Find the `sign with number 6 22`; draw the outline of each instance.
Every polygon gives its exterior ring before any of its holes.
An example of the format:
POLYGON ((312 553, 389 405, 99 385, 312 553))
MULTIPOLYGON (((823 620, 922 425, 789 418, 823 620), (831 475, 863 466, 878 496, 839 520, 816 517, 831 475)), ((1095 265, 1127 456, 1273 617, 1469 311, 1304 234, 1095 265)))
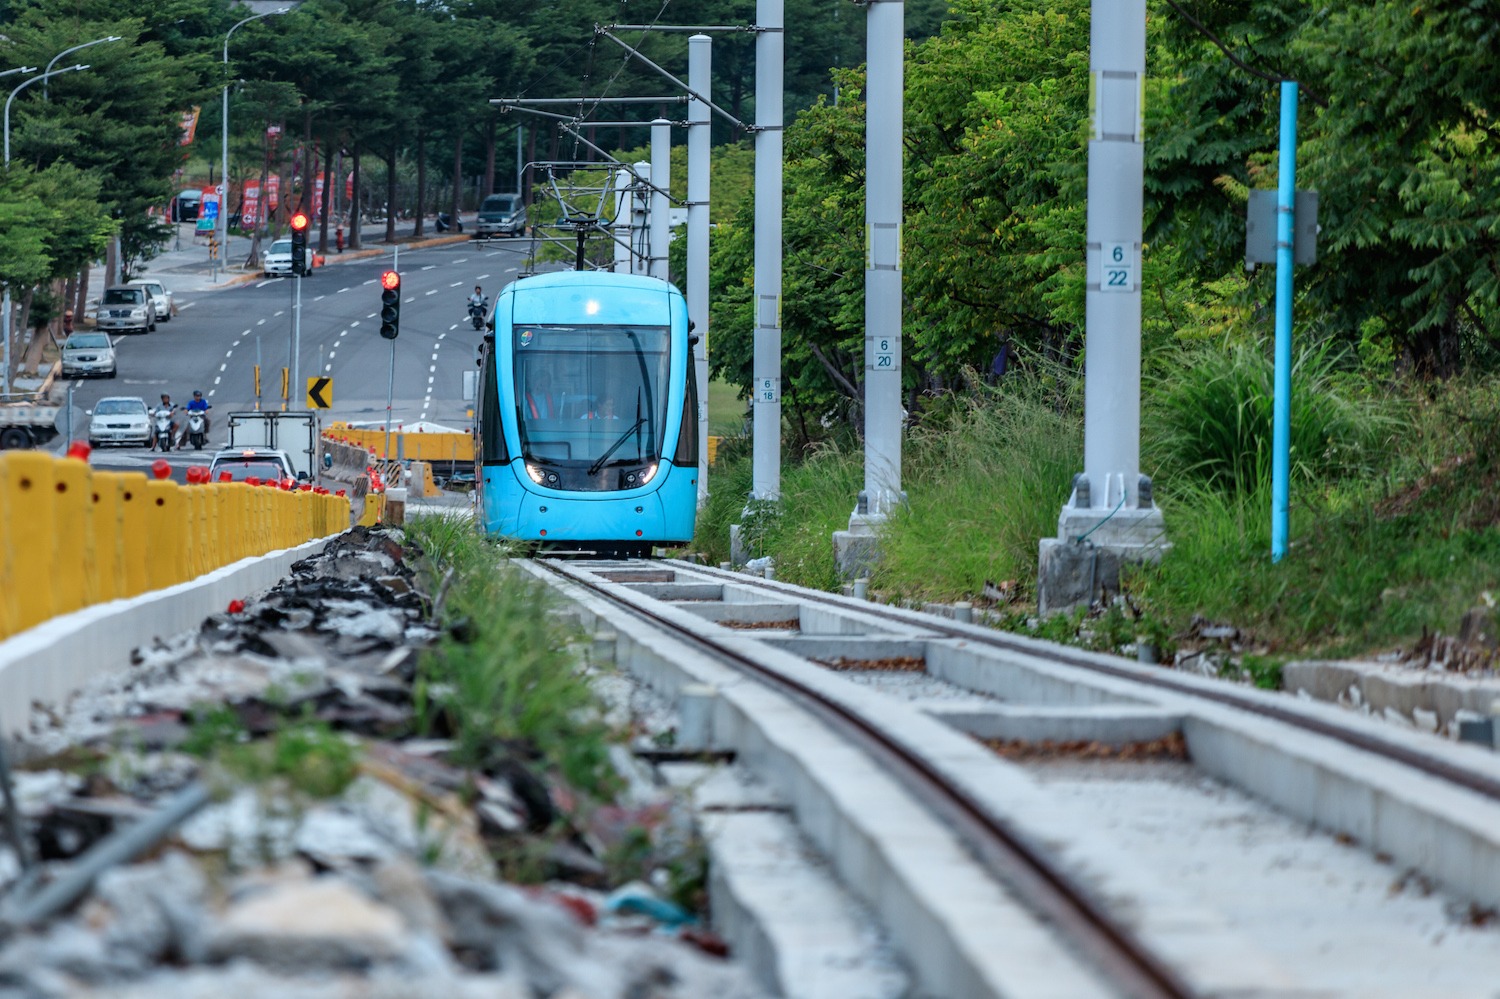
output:
POLYGON ((1135 259, 1132 245, 1128 243, 1103 243, 1101 249, 1100 292, 1132 292, 1136 289, 1135 274, 1135 259))

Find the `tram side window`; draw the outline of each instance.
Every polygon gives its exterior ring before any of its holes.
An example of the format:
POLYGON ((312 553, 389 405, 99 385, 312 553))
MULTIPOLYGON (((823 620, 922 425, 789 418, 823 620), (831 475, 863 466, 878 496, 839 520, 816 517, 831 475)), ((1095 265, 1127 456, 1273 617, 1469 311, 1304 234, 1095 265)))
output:
POLYGON ((686 371, 686 389, 678 441, 672 462, 679 467, 697 467, 699 460, 698 390, 696 372, 692 364, 689 364, 686 371))
POLYGON ((503 463, 509 461, 505 440, 504 426, 501 419, 498 378, 494 366, 493 352, 486 350, 483 356, 482 371, 481 408, 482 448, 481 461, 503 463))

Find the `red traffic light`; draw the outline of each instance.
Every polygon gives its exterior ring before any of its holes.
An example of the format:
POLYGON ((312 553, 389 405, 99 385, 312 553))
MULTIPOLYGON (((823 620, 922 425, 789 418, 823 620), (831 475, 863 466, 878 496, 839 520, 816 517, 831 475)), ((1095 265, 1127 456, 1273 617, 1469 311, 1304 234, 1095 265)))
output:
POLYGON ((296 232, 301 232, 306 230, 309 224, 309 217, 304 213, 299 211, 292 216, 290 220, 291 229, 296 232))
POLYGON ((398 289, 400 285, 400 274, 393 270, 384 272, 381 277, 381 285, 383 289, 390 290, 398 289))

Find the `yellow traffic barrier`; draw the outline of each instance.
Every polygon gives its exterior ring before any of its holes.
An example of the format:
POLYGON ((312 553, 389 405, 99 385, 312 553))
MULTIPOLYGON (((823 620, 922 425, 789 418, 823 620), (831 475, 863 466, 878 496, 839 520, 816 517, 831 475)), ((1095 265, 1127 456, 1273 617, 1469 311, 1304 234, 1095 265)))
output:
MULTIPOLYGON (((233 483, 196 483, 185 488, 167 480, 149 480, 141 473, 94 472, 77 458, 58 459, 35 451, 9 451, 0 456, 0 638, 8 637, 53 617, 82 607, 180 583, 246 557, 292 547, 343 530, 350 518, 349 500, 308 490, 291 491, 233 483)), ((379 516, 378 501, 371 514, 379 516)))
POLYGON ((50 575, 53 583, 54 614, 68 613, 93 602, 93 585, 90 578, 94 564, 94 551, 92 521, 93 506, 91 472, 86 462, 74 458, 53 462, 53 505, 55 521, 50 575))
POLYGON ((121 595, 127 598, 148 591, 146 519, 148 478, 142 473, 118 473, 122 481, 121 506, 123 571, 124 589, 121 595))
POLYGON ((358 524, 367 527, 374 527, 380 524, 384 513, 385 497, 384 493, 369 493, 364 498, 364 505, 358 524))
POLYGON ((429 433, 394 431, 389 434, 390 454, 386 453, 387 433, 383 430, 346 428, 336 424, 323 434, 331 440, 344 441, 368 451, 373 447, 377 458, 394 458, 399 455, 406 460, 461 462, 473 462, 473 435, 467 432, 429 433))
POLYGON ((10 537, 13 569, 18 584, 23 576, 30 576, 31 584, 13 586, 16 597, 16 630, 28 629, 55 614, 54 589, 44 581, 53 570, 53 550, 55 527, 53 495, 55 459, 39 451, 7 451, 1 459, 6 467, 5 485, 8 501, 6 529, 10 537))
MULTIPOLYGON (((16 602, 17 574, 13 566, 9 533, 8 529, 0 531, 0 639, 18 631, 16 602)), ((8 466, 0 459, 0 527, 14 524, 9 512, 8 466)))
POLYGON ((151 480, 146 483, 145 496, 147 567, 148 589, 159 589, 171 586, 188 578, 186 533, 184 527, 184 500, 181 489, 171 480, 151 480))
POLYGON ((90 575, 93 580, 95 599, 99 602, 107 602, 125 595, 123 496, 125 488, 125 478, 116 472, 93 472, 92 479, 94 546, 94 567, 90 575))
POLYGON ((707 438, 707 460, 710 467, 715 463, 718 451, 722 438, 717 435, 709 435, 707 438))

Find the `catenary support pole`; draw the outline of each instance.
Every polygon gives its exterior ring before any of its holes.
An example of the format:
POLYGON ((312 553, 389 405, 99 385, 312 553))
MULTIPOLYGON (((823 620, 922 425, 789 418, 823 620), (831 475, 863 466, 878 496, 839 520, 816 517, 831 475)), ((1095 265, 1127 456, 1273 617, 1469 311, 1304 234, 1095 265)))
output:
POLYGON ((754 175, 754 361, 752 501, 777 501, 780 496, 781 398, 781 347, 780 304, 782 279, 784 0, 757 0, 755 162, 754 175))
MULTIPOLYGON (((687 301, 689 318, 699 339, 694 348, 694 371, 690 374, 696 377, 699 398, 696 432, 698 436, 698 505, 701 509, 708 497, 707 403, 709 314, 708 309, 709 206, 710 192, 710 114, 706 101, 694 98, 688 105, 688 148, 687 301)), ((711 83, 711 37, 696 33, 689 38, 689 85, 694 94, 709 95, 711 83)))
POLYGON ((1276 300, 1274 362, 1272 551, 1273 561, 1278 561, 1286 554, 1289 531, 1289 472, 1295 210, 1296 130, 1298 83, 1284 80, 1280 85, 1280 132, 1276 272, 1276 300))
POLYGON ((866 129, 866 235, 864 373, 865 445, 864 484, 854 516, 883 520, 902 499, 901 481, 902 429, 902 231, 904 76, 904 3, 899 0, 881 0, 867 4, 867 65, 879 71, 868 73, 866 129))
POLYGON ((1088 605, 1119 584, 1119 566, 1157 560, 1168 546, 1161 510, 1155 505, 1150 481, 1140 474, 1141 268, 1143 215, 1146 0, 1096 0, 1091 6, 1089 116, 1086 231, 1084 471, 1077 476, 1059 516, 1057 537, 1040 539, 1037 592, 1038 610, 1042 615, 1088 605))
POLYGON ((649 275, 663 280, 669 280, 669 266, 668 247, 670 236, 670 169, 671 123, 665 119, 657 118, 651 123, 651 175, 652 189, 649 196, 649 252, 650 256, 649 275))
POLYGON ((1090 68, 1091 132, 1088 146, 1085 431, 1085 465, 1089 503, 1073 502, 1106 513, 1135 500, 1139 475, 1141 328, 1140 255, 1142 232, 1144 130, 1142 100, 1145 71, 1145 0, 1113 0, 1092 5, 1090 68))

